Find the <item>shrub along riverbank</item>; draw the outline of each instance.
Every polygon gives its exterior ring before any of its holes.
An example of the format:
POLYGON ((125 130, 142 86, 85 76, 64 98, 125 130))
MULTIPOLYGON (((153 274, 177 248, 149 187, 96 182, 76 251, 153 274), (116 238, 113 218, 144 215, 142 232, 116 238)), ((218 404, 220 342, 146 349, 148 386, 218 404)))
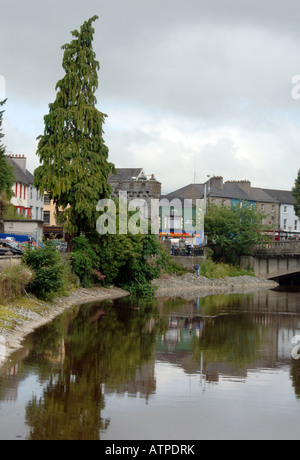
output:
POLYGON ((73 252, 69 254, 62 254, 57 250, 52 242, 46 242, 43 249, 30 250, 24 254, 21 266, 5 269, 0 275, 0 304, 11 302, 28 293, 38 299, 45 301, 52 301, 57 297, 66 295, 79 287, 89 288, 94 286, 107 287, 115 285, 134 295, 143 296, 153 296, 155 289, 150 281, 166 273, 185 274, 185 269, 173 262, 160 243, 151 235, 134 235, 130 237, 121 235, 113 241, 107 241, 104 237, 101 245, 90 242, 84 235, 73 239, 73 252))
MULTIPOLYGON (((238 290, 275 287, 269 283, 265 283, 248 273, 239 270, 229 265, 217 264, 210 259, 201 266, 201 277, 175 264, 159 244, 156 254, 149 256, 152 251, 149 241, 144 241, 140 252, 135 251, 128 263, 123 252, 119 258, 109 259, 106 264, 102 263, 103 273, 97 263, 99 255, 84 237, 74 243, 74 250, 72 254, 61 255, 50 242, 42 250, 33 250, 25 255, 21 266, 5 270, 0 275, 0 365, 6 360, 8 355, 21 346, 23 338, 37 327, 50 321, 65 310, 75 305, 121 297, 131 294, 141 296, 180 296, 197 294, 202 296, 219 292, 223 287, 226 291, 238 290), (115 280, 121 280, 123 289, 113 286, 115 280), (141 274, 137 277, 139 264, 141 268, 141 274), (129 272, 123 277, 125 270, 129 272), (126 285, 131 291, 125 290, 126 285), (131 272, 132 278, 128 277, 131 272)), ((111 253, 118 253, 117 245, 111 253)))
MULTIPOLYGON (((73 252, 69 254, 61 254, 52 242, 46 242, 43 249, 31 250, 25 253, 21 265, 4 270, 0 275, 0 304, 11 302, 29 293, 36 298, 45 301, 52 301, 57 297, 66 295, 79 287, 89 288, 94 286, 107 287, 114 285, 136 296, 153 296, 156 288, 152 281, 161 277, 186 274, 188 270, 175 263, 155 237, 151 235, 135 235, 123 237, 119 235, 111 242, 111 235, 109 243, 103 236, 101 245, 90 242, 84 235, 73 239, 73 252)), ((221 279, 252 274, 231 265, 213 262, 209 257, 206 262, 201 264, 201 275, 207 278, 221 279)))

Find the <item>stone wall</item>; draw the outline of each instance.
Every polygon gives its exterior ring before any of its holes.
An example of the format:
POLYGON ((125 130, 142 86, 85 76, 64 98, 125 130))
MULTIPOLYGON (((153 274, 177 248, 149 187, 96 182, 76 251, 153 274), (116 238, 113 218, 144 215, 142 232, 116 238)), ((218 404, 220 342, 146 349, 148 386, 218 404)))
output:
POLYGON ((200 265, 205 263, 207 257, 203 256, 194 257, 190 256, 171 256, 173 261, 180 265, 189 270, 193 270, 193 265, 196 264, 200 265))
POLYGON ((22 256, 0 256, 0 271, 4 270, 4 269, 13 267, 17 265, 20 265, 22 260, 22 256))

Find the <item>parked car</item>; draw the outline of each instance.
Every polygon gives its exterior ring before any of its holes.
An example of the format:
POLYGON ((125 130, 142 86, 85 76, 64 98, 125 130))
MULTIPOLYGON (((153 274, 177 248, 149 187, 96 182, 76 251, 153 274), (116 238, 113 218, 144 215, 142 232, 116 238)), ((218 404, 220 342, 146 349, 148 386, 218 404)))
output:
POLYGON ((0 256, 4 256, 8 254, 9 252, 10 254, 10 250, 7 248, 2 247, 0 243, 0 256))
POLYGON ((14 255, 21 255, 23 254, 23 250, 20 244, 14 241, 8 240, 4 239, 6 240, 1 239, 3 240, 0 240, 0 246, 2 246, 2 248, 6 248, 14 255))

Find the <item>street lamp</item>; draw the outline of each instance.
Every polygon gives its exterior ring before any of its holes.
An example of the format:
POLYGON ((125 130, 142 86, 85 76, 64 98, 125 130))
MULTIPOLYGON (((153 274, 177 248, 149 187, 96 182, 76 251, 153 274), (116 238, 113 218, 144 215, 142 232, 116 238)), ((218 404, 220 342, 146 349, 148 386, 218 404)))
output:
POLYGON ((209 198, 210 194, 210 178, 212 176, 208 175, 207 176, 209 179, 204 185, 204 211, 206 214, 207 206, 207 195, 209 198), (208 195, 207 192, 207 183, 208 181, 208 195))

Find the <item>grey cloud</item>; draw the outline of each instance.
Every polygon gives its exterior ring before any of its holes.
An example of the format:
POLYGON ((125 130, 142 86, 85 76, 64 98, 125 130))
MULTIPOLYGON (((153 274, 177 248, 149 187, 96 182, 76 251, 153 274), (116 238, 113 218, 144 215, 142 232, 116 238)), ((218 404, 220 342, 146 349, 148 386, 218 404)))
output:
MULTIPOLYGON (((185 164, 182 158, 191 160, 199 149, 198 145, 188 146, 163 138, 161 133, 151 133, 151 124, 167 117, 177 121, 184 118, 194 126, 198 124, 205 138, 206 129, 212 130, 231 125, 243 133, 245 138, 252 139, 256 133, 266 133, 270 150, 275 148, 270 139, 276 138, 285 147, 276 151, 276 159, 270 168, 272 176, 284 174, 286 184, 297 167, 298 140, 295 135, 286 137, 287 132, 294 132, 295 126, 299 125, 300 103, 291 98, 291 80, 293 75, 300 74, 300 61, 298 47, 300 36, 300 7, 297 0, 280 1, 276 0, 154 0, 150 1, 132 0, 69 0, 47 2, 43 0, 12 0, 8 2, 2 1, 0 21, 0 73, 5 79, 8 99, 6 115, 10 117, 11 126, 6 142, 14 146, 13 123, 17 123, 18 133, 24 132, 24 141, 29 147, 27 127, 16 113, 19 104, 24 112, 32 107, 41 121, 35 123, 36 129, 32 134, 33 140, 38 135, 48 105, 55 97, 55 86, 62 73, 62 45, 71 39, 71 31, 79 28, 85 19, 97 14, 100 20, 95 23, 94 48, 101 66, 99 76, 98 107, 109 115, 105 125, 106 139, 112 158, 124 163, 137 161, 134 145, 147 155, 141 159, 150 166, 151 157, 147 145, 165 153, 159 167, 163 177, 168 178, 168 162, 176 159, 187 179, 192 165, 185 164), (126 127, 117 128, 113 113, 119 108, 130 110, 137 107, 139 112, 149 113, 150 132, 145 133, 140 126, 140 120, 133 117, 126 127), (281 162, 288 155, 294 164, 282 172, 281 162)), ((232 138, 225 140, 216 133, 209 155, 203 155, 203 167, 205 171, 215 170, 217 164, 226 172, 231 170, 244 176, 243 170, 257 175, 257 169, 248 165, 246 161, 237 161, 235 146, 232 138), (228 164, 224 161, 224 152, 229 159, 228 164)), ((266 146, 262 144, 256 148, 264 151, 266 146)), ((172 172, 172 183, 177 181, 172 172)), ((183 132, 184 128, 176 127, 183 132)))

